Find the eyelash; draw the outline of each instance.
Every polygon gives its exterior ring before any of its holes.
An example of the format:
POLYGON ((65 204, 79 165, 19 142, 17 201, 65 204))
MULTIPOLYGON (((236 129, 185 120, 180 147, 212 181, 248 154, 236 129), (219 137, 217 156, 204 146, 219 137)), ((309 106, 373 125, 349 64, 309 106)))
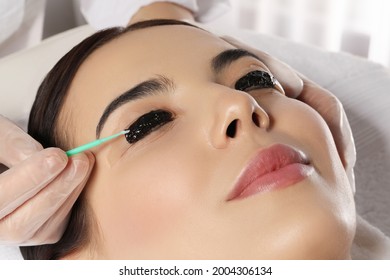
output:
POLYGON ((257 71, 252 71, 248 73, 236 81, 234 88, 237 90, 246 91, 257 89, 266 88, 274 88, 275 84, 275 78, 268 73, 264 71, 256 70, 257 71))
POLYGON ((174 120, 172 113, 164 110, 154 110, 139 117, 133 124, 131 124, 128 129, 126 129, 130 131, 124 136, 129 144, 133 144, 137 142, 156 130, 168 123, 174 120))

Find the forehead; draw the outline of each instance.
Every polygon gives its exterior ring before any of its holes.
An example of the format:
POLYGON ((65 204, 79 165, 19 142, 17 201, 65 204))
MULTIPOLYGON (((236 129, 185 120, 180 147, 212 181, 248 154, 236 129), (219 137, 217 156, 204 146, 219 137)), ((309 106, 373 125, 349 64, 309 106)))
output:
POLYGON ((176 74, 175 70, 179 69, 193 68, 198 65, 201 68, 208 67, 210 59, 216 54, 232 46, 216 36, 203 30, 192 27, 179 25, 170 25, 166 26, 158 26, 132 31, 124 34, 105 45, 93 53, 82 66, 78 74, 80 77, 84 72, 89 72, 93 71, 97 75, 106 76, 115 71, 118 76, 120 72, 115 69, 126 72, 136 72, 145 80, 145 75, 154 74, 161 72, 176 74))
POLYGON ((158 26, 133 31, 126 33, 103 46, 90 55, 79 69, 70 87, 64 106, 65 118, 70 119, 72 123, 80 133, 80 137, 74 140, 75 144, 80 144, 84 141, 90 141, 95 133, 96 124, 105 108, 116 97, 130 88, 143 81, 161 74, 172 79, 177 83, 187 85, 198 80, 208 80, 211 73, 210 60, 217 54, 227 49, 232 49, 231 45, 214 35, 203 30, 188 26, 174 25, 158 26))

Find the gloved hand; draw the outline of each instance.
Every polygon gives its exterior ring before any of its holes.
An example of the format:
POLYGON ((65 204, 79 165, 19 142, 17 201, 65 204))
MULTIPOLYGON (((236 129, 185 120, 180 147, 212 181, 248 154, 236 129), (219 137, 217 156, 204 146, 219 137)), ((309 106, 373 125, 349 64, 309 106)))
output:
POLYGON ((91 153, 79 154, 68 159, 64 151, 57 148, 43 149, 41 145, 10 121, 0 115, 0 162, 10 168, 0 175, 0 245, 35 245, 53 243, 59 240, 65 229, 70 210, 75 201, 81 192, 91 172, 95 160, 91 153))
POLYGON ((231 37, 223 37, 223 39, 232 45, 239 48, 245 49, 257 55, 267 66, 283 87, 287 96, 298 99, 307 104, 317 111, 323 118, 326 122, 333 136, 339 155, 347 174, 353 193, 355 193, 355 184, 353 168, 356 162, 356 150, 352 133, 346 114, 340 101, 332 93, 316 84, 294 70, 291 67, 268 54, 242 43, 231 37))

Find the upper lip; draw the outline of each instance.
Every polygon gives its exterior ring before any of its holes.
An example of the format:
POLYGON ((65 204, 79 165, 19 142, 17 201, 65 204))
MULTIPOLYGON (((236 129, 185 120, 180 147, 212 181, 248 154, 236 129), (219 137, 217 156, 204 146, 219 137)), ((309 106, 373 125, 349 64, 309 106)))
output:
POLYGON ((289 146, 282 144, 276 144, 261 150, 256 153, 243 170, 239 176, 237 181, 234 187, 228 196, 227 201, 231 200, 237 197, 253 182, 257 179, 266 174, 277 170, 286 166, 294 163, 309 164, 308 160, 304 154, 289 146))

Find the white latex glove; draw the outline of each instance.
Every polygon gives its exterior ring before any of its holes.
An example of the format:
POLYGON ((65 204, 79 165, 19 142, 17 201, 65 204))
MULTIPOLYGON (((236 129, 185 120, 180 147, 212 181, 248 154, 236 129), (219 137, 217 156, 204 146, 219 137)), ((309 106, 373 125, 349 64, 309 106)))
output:
POLYGON ((94 163, 94 158, 91 153, 79 154, 68 159, 65 153, 61 149, 55 148, 43 149, 41 145, 9 120, 0 115, 0 162, 10 168, 0 175, 0 245, 33 245, 53 243, 60 239, 65 229, 70 211, 74 203, 81 192, 88 178, 94 163))
POLYGON ((339 155, 347 174, 353 193, 355 193, 355 184, 353 168, 356 162, 356 150, 352 133, 351 128, 341 102, 332 93, 295 71, 291 67, 266 53, 245 44, 231 37, 223 37, 224 40, 236 47, 247 50, 257 55, 267 66, 283 87, 287 96, 298 99, 307 104, 317 111, 323 118, 329 127, 335 142, 339 155))

